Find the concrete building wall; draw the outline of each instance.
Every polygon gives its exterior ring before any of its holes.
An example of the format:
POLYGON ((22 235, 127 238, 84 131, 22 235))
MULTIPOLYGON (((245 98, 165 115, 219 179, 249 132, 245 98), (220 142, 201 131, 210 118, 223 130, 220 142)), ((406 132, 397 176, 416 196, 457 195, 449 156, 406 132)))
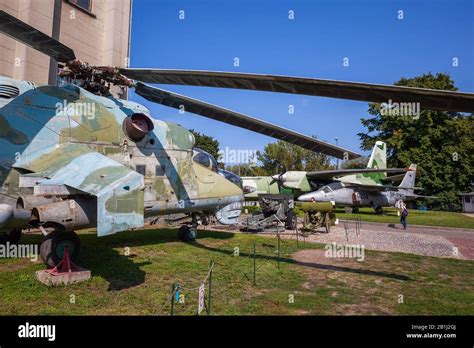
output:
MULTIPOLYGON (((79 8, 67 0, 59 0, 61 5, 59 41, 73 49, 77 58, 93 65, 116 66, 124 67, 128 65, 131 16, 131 0, 91 0, 92 7, 90 13, 79 8)), ((50 61, 49 57, 4 35, 0 34, 0 75, 31 81, 41 84, 48 84, 50 61)), ((52 36, 55 0, 0 0, 0 9, 5 11, 47 34, 52 36)))

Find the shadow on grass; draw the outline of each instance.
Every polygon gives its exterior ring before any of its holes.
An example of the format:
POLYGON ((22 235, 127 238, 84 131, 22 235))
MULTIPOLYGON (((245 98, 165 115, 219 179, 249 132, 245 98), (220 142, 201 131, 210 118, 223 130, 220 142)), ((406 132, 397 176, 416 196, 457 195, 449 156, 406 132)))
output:
MULTIPOLYGON (((302 262, 296 261, 290 258, 280 257, 279 261, 284 263, 293 264, 305 267, 341 272, 360 274, 394 279, 404 281, 411 281, 411 278, 400 274, 377 271, 330 265, 323 264, 302 262)), ((190 243, 190 245, 213 252, 217 252, 228 255, 234 255, 234 250, 227 250, 219 249, 211 247, 201 244, 197 242, 190 243)), ((256 254, 255 256, 256 260, 260 260, 271 261, 277 263, 278 261, 278 256, 271 256, 256 254)), ((253 254, 240 251, 238 256, 253 258, 253 254)))
POLYGON ((294 261, 294 263, 301 266, 319 269, 332 271, 345 272, 368 275, 388 278, 405 281, 411 281, 412 279, 408 276, 392 273, 382 272, 370 270, 362 269, 358 269, 340 266, 331 265, 308 262, 294 261))
MULTIPOLYGON (((152 262, 143 262, 139 263, 132 260, 136 255, 125 256, 125 249, 121 251, 114 250, 114 248, 153 245, 172 242, 178 242, 177 233, 177 229, 147 229, 122 232, 109 236, 98 238, 95 232, 80 232, 79 236, 81 240, 81 254, 77 263, 82 267, 91 270, 94 276, 98 276, 106 280, 109 284, 107 291, 118 291, 138 286, 144 282, 146 273, 140 268, 152 262)), ((224 232, 199 230, 198 235, 198 239, 208 238, 217 239, 226 239, 234 237, 232 233, 224 232)), ((44 240, 41 234, 27 234, 22 237, 21 243, 35 244, 39 244, 44 240)))

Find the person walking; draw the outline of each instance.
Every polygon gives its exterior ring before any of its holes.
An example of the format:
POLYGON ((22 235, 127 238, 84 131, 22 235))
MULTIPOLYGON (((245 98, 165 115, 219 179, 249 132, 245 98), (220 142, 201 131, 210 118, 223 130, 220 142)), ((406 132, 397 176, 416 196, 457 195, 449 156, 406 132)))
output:
POLYGON ((408 212, 405 206, 404 208, 403 206, 401 214, 400 221, 403 226, 403 229, 406 230, 407 226, 407 224, 406 219, 408 215, 408 212))

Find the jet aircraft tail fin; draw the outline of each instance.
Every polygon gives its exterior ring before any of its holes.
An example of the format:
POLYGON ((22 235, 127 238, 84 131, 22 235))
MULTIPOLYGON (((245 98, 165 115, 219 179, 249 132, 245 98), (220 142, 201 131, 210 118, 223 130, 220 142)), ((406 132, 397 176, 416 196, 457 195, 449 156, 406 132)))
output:
POLYGON ((415 164, 411 164, 408 171, 407 172, 404 177, 399 186, 400 188, 413 190, 415 187, 416 169, 417 165, 415 164))
POLYGON ((386 169, 387 167, 386 145, 384 142, 380 141, 376 141, 376 142, 374 146, 368 163, 367 166, 368 169, 386 169))

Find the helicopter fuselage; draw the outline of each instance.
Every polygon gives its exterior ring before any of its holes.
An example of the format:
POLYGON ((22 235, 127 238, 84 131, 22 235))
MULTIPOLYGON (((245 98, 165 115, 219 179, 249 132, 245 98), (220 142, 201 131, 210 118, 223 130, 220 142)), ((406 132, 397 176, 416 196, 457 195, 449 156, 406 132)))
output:
MULTIPOLYGON (((243 199, 242 188, 219 173, 211 164, 213 159, 209 157, 209 167, 193 160, 195 155, 193 133, 177 124, 152 118, 149 110, 143 105, 125 100, 95 95, 75 85, 53 86, 36 86, 30 83, 0 76, 0 206, 8 210, 9 205, 14 210, 10 217, 0 218, 0 230, 19 223, 15 218, 15 209, 33 211, 33 219, 39 220, 42 213, 46 214, 48 204, 56 204, 60 201, 74 200, 74 207, 80 206, 87 216, 85 205, 92 205, 96 218, 96 225, 107 224, 117 224, 100 228, 99 235, 104 235, 139 226, 146 217, 176 213, 188 213, 196 211, 217 213, 222 223, 236 223, 240 212, 240 203, 243 199), (130 119, 135 119, 131 129, 130 119), (134 133, 138 129, 139 137, 134 133)), ((94 218, 87 218, 85 226, 94 226, 94 218)), ((53 205, 50 210, 60 208, 53 205)))

